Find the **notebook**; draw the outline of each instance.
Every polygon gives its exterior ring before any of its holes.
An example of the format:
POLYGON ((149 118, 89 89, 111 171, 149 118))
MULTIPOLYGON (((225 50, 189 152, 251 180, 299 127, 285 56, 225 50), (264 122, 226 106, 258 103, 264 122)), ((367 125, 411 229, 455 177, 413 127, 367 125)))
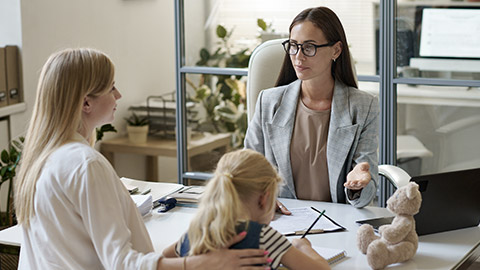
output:
POLYGON ((325 258, 330 265, 331 265, 345 258, 346 258, 347 254, 345 250, 330 248, 316 246, 312 246, 313 249, 324 258, 325 258))
POLYGON ((176 199, 178 203, 198 203, 200 198, 204 192, 205 190, 205 186, 186 186, 181 189, 169 195, 169 197, 175 198, 176 199))
MULTIPOLYGON (((347 254, 345 250, 315 246, 311 247, 319 254, 331 265, 336 263, 347 257, 347 254)), ((284 270, 289 269, 284 266, 285 265, 281 265, 276 269, 279 270, 284 270)))
MULTIPOLYGON (((419 213, 414 216, 416 223, 416 230, 418 235, 423 235, 471 227, 478 226, 480 222, 480 168, 472 169, 412 177, 410 181, 416 182, 422 195, 422 204, 419 213)), ((366 220, 356 221, 360 224, 367 223, 378 228, 378 226, 391 223, 393 217, 388 218, 378 218, 370 220, 366 220)))

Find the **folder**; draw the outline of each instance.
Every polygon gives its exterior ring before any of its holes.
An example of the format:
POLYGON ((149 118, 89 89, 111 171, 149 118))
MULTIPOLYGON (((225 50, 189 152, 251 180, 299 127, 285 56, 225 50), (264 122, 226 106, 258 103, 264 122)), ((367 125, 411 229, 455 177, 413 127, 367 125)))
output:
POLYGON ((0 47, 0 107, 8 106, 6 105, 8 104, 7 97, 7 93, 6 74, 6 66, 5 51, 6 51, 4 47, 0 47))
POLYGON ((7 99, 8 105, 19 103, 21 99, 20 78, 19 73, 20 75, 19 63, 18 46, 5 46, 5 59, 7 90, 7 99))

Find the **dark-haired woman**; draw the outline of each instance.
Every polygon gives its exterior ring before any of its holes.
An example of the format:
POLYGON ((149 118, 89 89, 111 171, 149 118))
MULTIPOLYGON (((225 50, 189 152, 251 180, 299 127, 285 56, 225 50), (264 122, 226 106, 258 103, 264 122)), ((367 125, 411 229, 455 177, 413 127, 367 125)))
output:
MULTIPOLYGON (((378 101, 376 97, 365 92, 358 90, 345 34, 341 22, 333 11, 325 7, 318 7, 304 10, 296 16, 289 28, 289 39, 283 43, 286 53, 283 65, 275 87, 261 92, 258 98, 254 116, 248 128, 244 145, 263 154, 278 170, 287 183, 281 192, 280 197, 344 203, 349 203, 358 208, 368 205, 375 196, 377 187, 378 159, 377 155, 378 141, 378 101)), ((286 214, 290 212, 278 202, 280 210, 286 214)))

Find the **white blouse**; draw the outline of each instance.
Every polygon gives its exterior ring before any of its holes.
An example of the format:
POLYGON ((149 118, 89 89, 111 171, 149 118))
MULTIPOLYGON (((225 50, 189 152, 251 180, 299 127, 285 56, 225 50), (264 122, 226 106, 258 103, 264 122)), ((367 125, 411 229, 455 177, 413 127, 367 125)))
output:
POLYGON ((109 162, 78 134, 74 142, 68 143, 53 152, 46 162, 36 185, 36 192, 34 202, 34 213, 28 229, 23 228, 23 240, 21 246, 19 269, 156 269, 160 254, 155 254, 151 240, 140 215, 128 192, 119 179, 109 162))

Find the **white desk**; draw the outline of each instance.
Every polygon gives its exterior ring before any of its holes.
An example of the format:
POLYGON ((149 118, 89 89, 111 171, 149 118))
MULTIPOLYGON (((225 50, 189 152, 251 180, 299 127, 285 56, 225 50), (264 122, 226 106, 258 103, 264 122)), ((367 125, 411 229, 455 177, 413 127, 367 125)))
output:
MULTIPOLYGON (((325 209, 328 215, 342 225, 346 227, 348 231, 311 235, 307 237, 314 245, 347 250, 347 258, 332 266, 333 269, 370 269, 366 260, 366 256, 360 253, 356 246, 356 232, 359 226, 355 224, 355 220, 390 215, 388 209, 376 207, 368 207, 359 210, 349 205, 295 200, 280 199, 289 208, 314 206, 319 209, 325 209)), ((389 269, 401 270, 406 269, 457 269, 462 261, 473 254, 479 252, 480 246, 480 226, 465 229, 423 236, 419 237, 419 248, 414 258, 406 263, 390 266, 389 269)), ((182 234, 186 231, 189 223, 196 212, 196 208, 185 208, 177 207, 166 213, 159 214, 155 210, 151 216, 145 218, 145 223, 153 242, 156 251, 161 252, 164 248, 177 241, 182 234)), ((0 231, 0 244, 20 246, 21 238, 21 229, 16 226, 0 231)))
MULTIPOLYGON (((466 107, 480 107, 480 87, 472 88, 452 86, 433 86, 423 85, 411 86, 403 84, 397 84, 397 102, 403 104, 439 105, 466 107)), ((379 83, 367 82, 359 82, 359 88, 378 96, 379 94, 379 83)))

